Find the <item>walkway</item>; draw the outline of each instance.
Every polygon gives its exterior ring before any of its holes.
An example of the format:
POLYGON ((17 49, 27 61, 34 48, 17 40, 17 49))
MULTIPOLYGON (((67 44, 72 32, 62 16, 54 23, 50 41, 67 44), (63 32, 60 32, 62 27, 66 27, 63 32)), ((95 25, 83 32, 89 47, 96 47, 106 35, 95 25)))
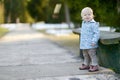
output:
POLYGON ((76 58, 76 56, 72 54, 71 53, 71 52, 63 48, 51 41, 46 38, 45 38, 44 34, 36 32, 29 27, 29 25, 25 24, 23 25, 18 25, 15 30, 12 31, 2 38, 0 40, 0 80, 115 80, 116 77, 113 76, 114 72, 108 69, 102 68, 100 68, 100 71, 92 73, 91 73, 87 71, 81 71, 77 68, 80 66, 81 62, 81 60, 76 58))

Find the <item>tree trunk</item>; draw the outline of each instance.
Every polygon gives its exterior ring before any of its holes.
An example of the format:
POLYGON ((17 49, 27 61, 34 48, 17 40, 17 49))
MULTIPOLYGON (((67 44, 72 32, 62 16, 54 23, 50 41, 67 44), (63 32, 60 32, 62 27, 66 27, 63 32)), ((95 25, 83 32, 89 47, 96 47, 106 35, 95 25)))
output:
POLYGON ((65 9, 65 13, 66 21, 68 25, 69 28, 71 28, 70 23, 70 18, 69 9, 66 3, 64 3, 65 9))
POLYGON ((120 12, 120 0, 117 0, 117 8, 119 14, 120 12))

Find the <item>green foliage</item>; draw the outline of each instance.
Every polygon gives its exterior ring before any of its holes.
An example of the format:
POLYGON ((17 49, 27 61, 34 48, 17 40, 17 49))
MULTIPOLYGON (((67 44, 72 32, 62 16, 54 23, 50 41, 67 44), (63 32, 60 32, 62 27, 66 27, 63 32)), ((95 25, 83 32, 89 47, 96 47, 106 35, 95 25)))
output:
POLYGON ((2 0, 0 0, 0 23, 4 23, 4 10, 3 5, 4 5, 2 0))
POLYGON ((7 33, 8 31, 9 33, 9 30, 5 28, 0 27, 0 37, 1 37, 7 33))
POLYGON ((62 11, 61 9, 59 14, 57 14, 57 18, 53 18, 53 13, 55 6, 57 3, 61 3, 61 1, 59 0, 30 0, 32 1, 28 2, 28 10, 30 14, 32 17, 33 19, 34 17, 35 21, 44 21, 48 23, 55 23, 62 22, 64 19, 64 15, 63 17, 64 14, 64 10, 63 12, 64 8, 62 4, 62 11))
POLYGON ((62 2, 59 0, 50 0, 49 3, 49 5, 48 10, 49 10, 47 14, 48 16, 47 17, 47 21, 45 22, 50 23, 59 23, 64 22, 65 18, 65 17, 64 13, 65 15, 64 10, 64 6, 63 2, 62 2), (62 4, 62 6, 59 13, 58 14, 54 14, 54 10, 57 3, 58 5, 58 3, 62 4))
POLYGON ((81 18, 80 13, 82 9, 83 8, 87 6, 91 7, 94 11, 95 19, 95 20, 101 22, 99 23, 104 24, 108 26, 115 27, 118 29, 120 29, 120 22, 119 24, 120 17, 120 13, 118 13, 117 8, 117 2, 118 4, 117 0, 103 0, 105 1, 101 0, 66 0, 69 6, 70 10, 71 18, 72 22, 76 23, 80 23, 81 22, 81 18))
POLYGON ((21 18, 19 19, 23 22, 25 22, 26 17, 25 16, 25 1, 27 0, 4 0, 5 16, 5 22, 10 22, 15 23, 17 18, 21 18))
POLYGON ((76 1, 71 0, 67 0, 68 4, 70 8, 70 12, 72 21, 75 22, 80 22, 81 20, 80 11, 81 13, 82 8, 86 7, 87 6, 88 6, 94 9, 95 7, 97 9, 99 7, 99 3, 98 0, 74 0, 76 1))
POLYGON ((30 11, 30 15, 34 18, 35 18, 36 21, 42 21, 46 20, 47 9, 49 0, 30 0, 32 1, 28 2, 28 8, 27 6, 29 13, 30 11))
MULTIPOLYGON (((80 13, 82 9, 83 8, 87 6, 91 7, 92 8, 94 12, 95 20, 100 22, 103 26, 103 24, 108 26, 115 27, 120 31, 120 21, 119 23, 120 17, 120 11, 118 14, 118 8, 120 8, 120 1, 119 3, 117 2, 118 0, 86 0, 4 0, 5 14, 5 22, 16 22, 16 19, 19 18, 21 22, 25 22, 40 21, 44 21, 48 23, 57 23, 64 22, 65 20, 65 14, 64 3, 68 5, 69 7, 70 13, 70 17, 72 22, 80 24, 81 22, 81 18, 80 13), (61 3, 62 5, 62 7, 59 14, 53 14, 53 13, 55 6, 57 3, 61 3), (36 20, 33 20, 34 19, 36 20)), ((3 0, 0 0, 1 1, 3 0)))

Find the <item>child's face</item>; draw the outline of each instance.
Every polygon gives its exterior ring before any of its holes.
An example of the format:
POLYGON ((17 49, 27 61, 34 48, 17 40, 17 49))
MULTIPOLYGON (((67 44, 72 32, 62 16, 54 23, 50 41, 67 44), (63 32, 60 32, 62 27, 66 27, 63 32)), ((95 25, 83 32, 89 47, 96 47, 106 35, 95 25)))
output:
POLYGON ((82 19, 85 21, 91 21, 93 18, 93 14, 89 12, 86 12, 82 14, 82 19))

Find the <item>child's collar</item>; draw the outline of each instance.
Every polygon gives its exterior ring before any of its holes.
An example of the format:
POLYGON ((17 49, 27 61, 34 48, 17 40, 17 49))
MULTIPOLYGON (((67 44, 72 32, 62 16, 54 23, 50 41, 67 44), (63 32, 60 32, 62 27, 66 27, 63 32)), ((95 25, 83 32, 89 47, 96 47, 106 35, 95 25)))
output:
POLYGON ((93 19, 90 21, 83 21, 84 23, 89 22, 95 22, 95 20, 93 19))

